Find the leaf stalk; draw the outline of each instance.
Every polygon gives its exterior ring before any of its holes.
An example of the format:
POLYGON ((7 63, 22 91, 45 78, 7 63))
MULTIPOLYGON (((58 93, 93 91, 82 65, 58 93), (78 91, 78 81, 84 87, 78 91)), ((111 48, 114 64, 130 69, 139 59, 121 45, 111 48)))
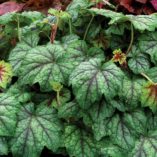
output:
POLYGON ((132 23, 131 24, 131 37, 129 46, 126 52, 126 55, 129 53, 132 47, 134 39, 134 29, 132 23))

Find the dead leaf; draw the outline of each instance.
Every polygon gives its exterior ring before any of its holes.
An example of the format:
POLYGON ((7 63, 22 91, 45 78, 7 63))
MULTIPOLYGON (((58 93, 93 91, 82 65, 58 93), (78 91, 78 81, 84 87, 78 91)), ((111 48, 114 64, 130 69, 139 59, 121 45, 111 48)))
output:
POLYGON ((1 4, 0 5, 0 15, 7 14, 5 13, 12 12, 18 12, 22 11, 23 8, 25 4, 23 3, 19 3, 11 1, 7 2, 5 2, 1 4))

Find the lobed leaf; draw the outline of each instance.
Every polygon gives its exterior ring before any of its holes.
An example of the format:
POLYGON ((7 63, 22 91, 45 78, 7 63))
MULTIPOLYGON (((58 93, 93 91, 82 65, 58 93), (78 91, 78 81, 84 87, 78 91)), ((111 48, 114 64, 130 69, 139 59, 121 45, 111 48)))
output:
POLYGON ((147 136, 141 136, 141 137, 136 143, 135 147, 132 152, 132 155, 130 156, 135 157, 153 157, 153 156, 155 157, 157 153, 157 144, 156 139, 157 141, 157 136, 156 131, 149 133, 149 135, 147 136))
POLYGON ((140 47, 133 46, 131 52, 130 51, 128 56, 130 59, 128 61, 128 65, 131 70, 132 70, 134 74, 139 74, 146 71, 150 68, 151 65, 148 57, 145 53, 144 55, 139 48, 140 47))
POLYGON ((9 61, 11 64, 13 68, 14 74, 15 75, 17 75, 19 71, 19 69, 21 66, 26 56, 32 48, 36 47, 38 43, 39 39, 38 34, 31 33, 33 34, 28 34, 27 36, 23 37, 21 43, 20 41, 14 49, 13 49, 9 55, 9 61))
POLYGON ((73 61, 73 62, 69 60, 69 59, 66 55, 65 51, 63 50, 61 46, 55 45, 48 45, 46 46, 39 46, 31 50, 26 56, 24 60, 20 69, 21 74, 20 75, 20 80, 21 84, 31 84, 31 85, 38 82, 40 85, 42 90, 46 91, 50 91, 51 89, 50 82, 54 81, 55 82, 59 82, 63 84, 66 84, 69 76, 73 69, 74 69, 77 62, 73 61))
POLYGON ((78 126, 66 126, 65 130, 64 139, 65 146, 67 151, 70 155, 70 156, 85 157, 95 157, 97 154, 97 150, 96 146, 94 142, 94 140, 90 134, 86 131, 82 129, 77 127, 78 126))
POLYGON ((123 73, 114 63, 110 62, 104 63, 106 64, 101 63, 101 60, 95 59, 91 59, 90 61, 84 62, 77 67, 76 68, 72 73, 70 76, 69 81, 70 84, 72 84, 74 92, 75 95, 78 102, 82 108, 86 108, 87 109, 91 104, 100 99, 102 95, 106 95, 105 96, 106 99, 110 99, 117 95, 117 90, 119 87, 121 83, 121 81, 123 77, 123 73))
POLYGON ((15 136, 12 141, 12 145, 11 149, 14 156, 33 157, 38 157, 44 147, 45 146, 54 151, 55 150, 60 146, 60 142, 61 128, 60 122, 57 118, 57 115, 55 110, 51 108, 49 108, 43 105, 38 106, 38 107, 35 111, 34 104, 30 103, 29 104, 23 105, 20 110, 18 114, 18 121, 15 136))

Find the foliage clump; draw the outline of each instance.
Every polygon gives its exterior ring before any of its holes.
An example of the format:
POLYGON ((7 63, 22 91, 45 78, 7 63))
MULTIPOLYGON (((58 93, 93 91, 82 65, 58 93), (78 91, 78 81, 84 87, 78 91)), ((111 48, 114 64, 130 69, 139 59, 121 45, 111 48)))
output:
POLYGON ((156 157, 157 151, 157 53, 157 14, 145 15, 128 15, 112 10, 95 8, 95 2, 86 0, 73 0, 65 11, 61 11, 50 9, 48 16, 36 11, 31 11, 19 13, 9 13, 0 17, 0 41, 1 59, 6 61, 0 61, 0 85, 1 89, 0 98, 0 155, 5 155, 10 152, 16 157, 39 157, 45 146, 55 154, 60 154, 79 157, 156 157))

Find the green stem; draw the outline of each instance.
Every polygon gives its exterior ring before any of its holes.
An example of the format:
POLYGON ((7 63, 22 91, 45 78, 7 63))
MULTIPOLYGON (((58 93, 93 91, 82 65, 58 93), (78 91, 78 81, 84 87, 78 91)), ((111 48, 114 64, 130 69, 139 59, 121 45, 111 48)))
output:
POLYGON ((17 18, 17 27, 18 31, 17 29, 18 33, 18 38, 20 42, 21 40, 21 34, 20 23, 18 15, 17 18))
POLYGON ((72 34, 72 30, 71 19, 69 19, 69 30, 70 34, 72 34))
POLYGON ((142 76, 146 78, 149 82, 155 85, 156 83, 153 82, 146 74, 142 73, 141 74, 142 76))
POLYGON ((60 93, 61 92, 57 91, 57 103, 60 107, 61 102, 60 104, 60 93))
POLYGON ((85 40, 90 27, 92 22, 94 18, 94 15, 92 15, 92 17, 86 29, 83 40, 85 40))
POLYGON ((132 23, 131 24, 131 37, 129 46, 126 52, 126 56, 128 54, 132 47, 134 39, 134 29, 132 23))

